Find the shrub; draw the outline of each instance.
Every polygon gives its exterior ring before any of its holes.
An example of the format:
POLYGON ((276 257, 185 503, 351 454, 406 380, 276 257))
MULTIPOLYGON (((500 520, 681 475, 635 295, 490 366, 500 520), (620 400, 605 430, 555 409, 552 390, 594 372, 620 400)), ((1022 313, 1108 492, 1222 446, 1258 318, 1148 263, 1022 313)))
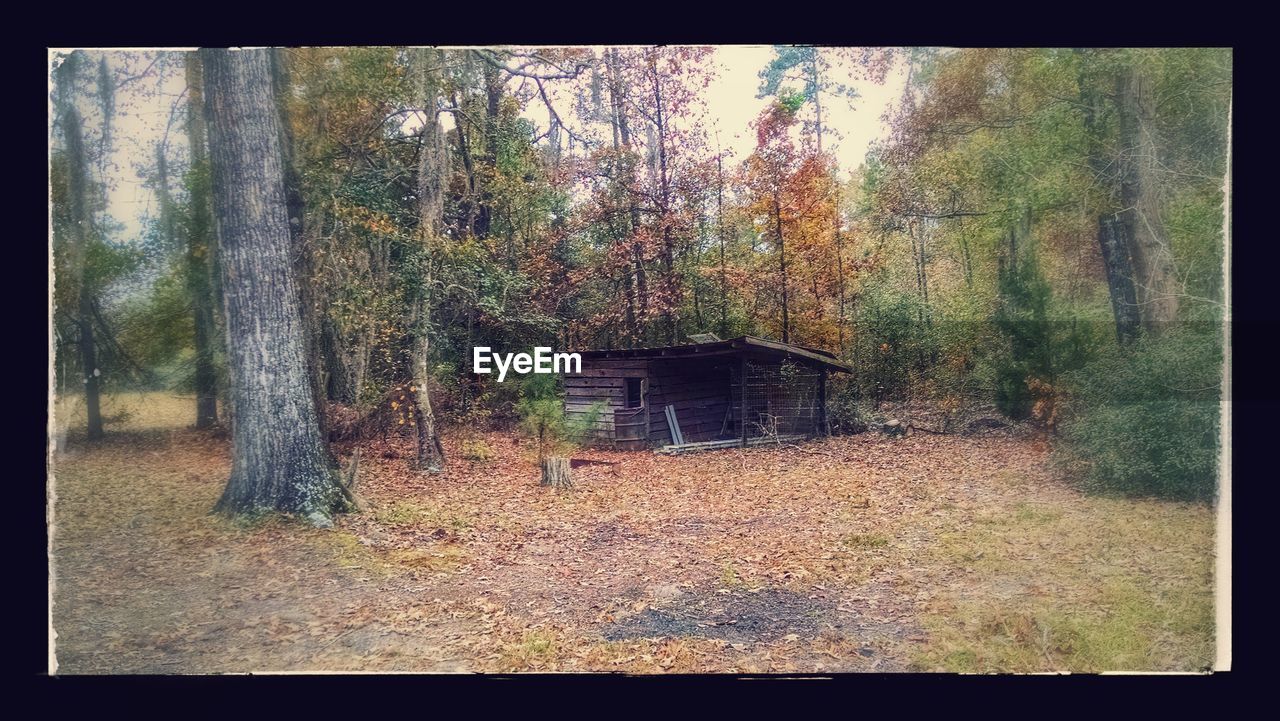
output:
POLYGON ((1016 421, 1032 419, 1049 428, 1056 425, 1060 374, 1079 368, 1086 362, 1089 345, 1087 325, 1052 319, 1050 310, 1054 300, 1052 289, 1040 269, 1034 246, 1030 246, 1016 265, 1002 262, 999 274, 1000 301, 993 320, 1005 343, 1005 352, 996 360, 995 379, 995 403, 1000 412, 1016 421))
POLYGON ((475 461, 484 462, 491 460, 495 455, 492 449, 485 440, 478 438, 464 440, 461 445, 461 454, 464 459, 475 461))
POLYGON ((594 403, 584 419, 571 421, 566 418, 556 376, 547 374, 532 374, 525 377, 520 386, 520 399, 517 404, 517 412, 521 420, 521 428, 537 442, 537 457, 539 461, 548 454, 563 454, 568 452, 585 437, 589 429, 594 426, 604 409, 604 403, 594 403))
POLYGON ((1212 499, 1216 493, 1222 352, 1220 339, 1215 332, 1184 329, 1157 340, 1144 340, 1131 350, 1114 348, 1064 379, 1068 392, 1067 414, 1060 427, 1063 442, 1058 445, 1058 455, 1087 490, 1128 495, 1151 495, 1174 499, 1212 499))
POLYGON ((910 398, 913 382, 921 378, 938 359, 937 338, 926 319, 927 309, 914 295, 897 291, 883 284, 870 284, 860 299, 856 326, 859 331, 854 361, 858 370, 859 395, 878 404, 884 400, 910 398))
POLYGON ((832 433, 836 435, 861 433, 867 429, 867 420, 871 414, 862 400, 858 384, 852 377, 842 374, 830 374, 828 378, 827 409, 827 417, 832 433))

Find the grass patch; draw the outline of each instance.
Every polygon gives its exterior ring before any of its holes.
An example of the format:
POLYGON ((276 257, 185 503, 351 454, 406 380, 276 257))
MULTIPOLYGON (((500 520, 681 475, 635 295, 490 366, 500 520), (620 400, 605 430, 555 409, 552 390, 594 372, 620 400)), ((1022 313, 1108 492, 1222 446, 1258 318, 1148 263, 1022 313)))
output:
POLYGON ((965 673, 1024 672, 1179 671, 1206 671, 1213 662, 1213 611, 1211 598, 1190 592, 1171 597, 1150 592, 1131 582, 1114 582, 1103 589, 1092 608, 1041 602, 1018 608, 993 608, 990 602, 968 604, 953 608, 944 622, 936 616, 930 626, 930 642, 915 660, 921 669, 965 673))
POLYGON ((722 565, 722 573, 720 579, 721 585, 728 587, 736 587, 742 585, 743 582, 734 563, 727 562, 722 565))
POLYGON ((939 559, 966 570, 963 582, 943 593, 926 609, 921 622, 929 633, 927 644, 915 654, 914 665, 923 670, 975 673, 1010 672, 1199 671, 1212 666, 1215 634, 1212 584, 1213 510, 1157 501, 1141 502, 1088 498, 1056 506, 1021 503, 941 533, 933 549, 939 559))
POLYGON ((404 527, 416 525, 425 518, 426 512, 424 508, 416 504, 398 501, 375 509, 372 515, 377 522, 384 525, 395 527, 404 527))
POLYGON ((574 664, 581 667, 631 673, 695 673, 705 671, 703 660, 707 656, 721 653, 727 644, 719 640, 690 638, 667 638, 656 641, 640 640, 623 642, 609 641, 595 641, 583 643, 570 651, 561 644, 560 654, 564 656, 572 653, 574 664))
POLYGON ((347 569, 359 569, 369 571, 381 571, 382 567, 373 551, 359 540, 357 536, 347 531, 334 529, 317 535, 319 542, 327 546, 334 558, 335 562, 339 567, 347 569))
POLYGON ((464 550, 447 544, 441 548, 422 548, 394 549, 387 552, 384 557, 388 563, 396 565, 434 573, 455 571, 463 565, 469 556, 464 550))
POLYGON ((1015 517, 1017 522, 1021 523, 1042 524, 1051 522, 1062 518, 1063 514, 1061 510, 1025 503, 1019 503, 1015 509, 1015 517))
POLYGON ((889 545, 889 541, 887 537, 879 534, 850 534, 841 539, 841 545, 847 548, 866 549, 884 548, 889 545))
POLYGON ((560 656, 560 641, 556 634, 546 630, 535 629, 525 631, 518 642, 504 644, 499 662, 504 671, 524 671, 547 670, 554 668, 560 656))
POLYGON ((378 523, 395 528, 421 527, 446 529, 458 534, 472 528, 472 521, 467 515, 405 501, 396 501, 373 510, 373 517, 378 523))

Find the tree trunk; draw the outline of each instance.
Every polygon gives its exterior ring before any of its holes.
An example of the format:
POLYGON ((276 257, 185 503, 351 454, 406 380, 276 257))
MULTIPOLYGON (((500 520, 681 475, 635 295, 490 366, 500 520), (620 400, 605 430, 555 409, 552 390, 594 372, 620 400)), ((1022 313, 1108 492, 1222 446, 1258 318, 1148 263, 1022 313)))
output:
POLYGON ((418 57, 422 101, 427 117, 422 130, 422 150, 420 154, 418 171, 419 229, 423 243, 421 281, 415 304, 412 373, 416 404, 417 468, 433 473, 441 473, 445 464, 445 457, 430 399, 429 355, 430 351, 432 267, 435 245, 439 240, 443 223, 444 181, 448 161, 443 133, 438 121, 439 68, 444 64, 439 50, 423 50, 418 57))
POLYGON ((1162 222, 1156 182, 1157 158, 1154 97, 1150 79, 1131 66, 1116 81, 1120 112, 1120 172, 1121 220, 1126 225, 1134 276, 1134 282, 1143 327, 1150 335, 1159 336, 1177 317, 1178 301, 1174 259, 1162 222))
POLYGON ((846 286, 843 256, 843 241, 841 229, 840 200, 840 190, 838 174, 838 168, 833 167, 832 179, 834 196, 833 201, 834 246, 836 257, 838 308, 838 350, 842 355, 845 351, 846 286))
MULTIPOLYGON (((633 239, 641 227, 640 212, 633 193, 635 186, 635 171, 633 162, 630 129, 625 105, 626 89, 621 73, 621 61, 616 47, 608 50, 608 57, 613 81, 611 87, 616 96, 616 126, 622 147, 627 156, 626 171, 623 180, 629 209, 630 233, 633 239)), ((644 336, 648 317, 648 289, 647 274, 644 264, 644 250, 640 241, 633 241, 630 250, 630 260, 634 284, 635 297, 632 304, 635 308, 637 335, 644 336)))
POLYGON ((1140 321, 1128 250, 1127 225, 1115 217, 1099 217, 1098 237, 1106 272, 1108 287, 1113 307, 1118 342, 1122 345, 1129 345, 1137 338, 1140 321))
POLYGON ((217 425, 218 382, 214 360, 215 327, 214 308, 215 300, 210 271, 214 244, 212 212, 210 207, 206 134, 203 113, 202 69, 197 53, 189 53, 186 62, 186 73, 188 89, 188 107, 187 130, 190 148, 192 178, 187 245, 187 286, 193 302, 195 357, 196 427, 202 429, 217 425))
POLYGON ((488 63, 482 63, 482 73, 485 92, 484 157, 483 161, 486 169, 482 185, 475 223, 475 235, 479 238, 489 237, 493 220, 493 196, 490 189, 497 174, 497 158, 499 147, 500 112, 503 83, 499 70, 488 63))
MULTIPOLYGON (((630 225, 625 225, 619 230, 615 231, 616 238, 625 253, 623 276, 626 299, 625 312, 626 347, 633 348, 640 337, 638 324, 639 318, 638 311, 639 307, 636 275, 630 249, 626 244, 633 229, 630 225)), ((620 129, 624 123, 622 101, 616 66, 616 49, 610 49, 605 57, 610 99, 610 108, 609 117, 612 133, 613 151, 616 159, 621 162, 624 158, 623 141, 620 129)), ((629 192, 626 192, 627 203, 631 203, 629 192)), ((611 228, 617 225, 611 218, 610 222, 611 228)), ((625 179, 614 181, 625 183, 625 179)))
POLYGON ((315 525, 330 526, 329 514, 353 508, 351 497, 331 469, 320 433, 306 365, 304 332, 294 266, 290 259, 291 243, 280 143, 282 132, 272 87, 271 50, 201 50, 206 80, 205 96, 214 205, 220 248, 232 405, 232 474, 215 510, 228 515, 272 511, 299 514, 315 525))
POLYGON ((788 293, 787 270, 783 229, 783 222, 781 216, 780 202, 776 191, 774 197, 774 211, 778 249, 781 278, 781 306, 782 324, 781 339, 783 343, 788 343, 790 338, 789 321, 788 293))
MULTIPOLYGON (((719 333, 722 338, 728 338, 727 307, 727 273, 725 243, 725 233, 723 219, 723 192, 724 186, 723 155, 718 148, 717 159, 717 230, 719 250, 719 308, 720 312, 719 333)), ((717 147, 719 145, 717 134, 717 147)))
POLYGON ((662 233, 663 245, 662 249, 666 291, 663 309, 663 315, 666 322, 668 343, 675 345, 679 339, 679 286, 674 267, 674 239, 670 219, 671 198, 666 147, 667 129, 664 115, 661 79, 656 60, 656 50, 651 48, 649 58, 650 69, 653 76, 657 162, 659 193, 658 217, 662 233))
MULTIPOLYGON (((291 254, 297 281, 307 375, 322 439, 328 440, 327 397, 324 386, 324 366, 320 343, 319 300, 314 292, 314 260, 308 230, 301 174, 297 166, 297 154, 287 102, 291 92, 286 52, 282 47, 271 51, 272 88, 277 111, 286 204, 289 228, 291 254)), ((326 446, 325 450, 332 465, 338 462, 326 446)))
POLYGON ((821 90, 821 78, 819 66, 818 47, 809 48, 809 67, 810 79, 813 89, 813 98, 815 106, 815 128, 817 153, 822 156, 823 150, 823 127, 822 108, 820 96, 821 90))
POLYGON ((561 457, 546 457, 541 460, 541 485, 547 487, 569 489, 574 487, 569 459, 561 457))
POLYGON ((85 275, 88 248, 92 231, 89 197, 88 161, 84 145, 81 115, 75 106, 74 89, 74 74, 84 55, 78 52, 68 57, 59 69, 59 100, 62 105, 61 123, 66 145, 72 230, 68 245, 69 267, 73 277, 69 279, 77 289, 77 312, 78 344, 81 356, 82 378, 87 415, 87 436, 89 440, 97 440, 103 437, 103 424, 100 407, 100 371, 97 367, 95 337, 93 325, 93 297, 85 275))

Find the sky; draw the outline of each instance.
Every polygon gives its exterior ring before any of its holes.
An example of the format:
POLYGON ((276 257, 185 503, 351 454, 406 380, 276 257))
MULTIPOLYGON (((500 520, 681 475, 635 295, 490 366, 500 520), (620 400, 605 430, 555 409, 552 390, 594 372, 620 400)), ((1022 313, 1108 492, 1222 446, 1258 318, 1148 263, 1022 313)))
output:
MULTIPOLYGON (((720 66, 719 75, 709 88, 707 97, 710 114, 719 121, 721 140, 738 161, 746 157, 753 151, 755 139, 749 125, 770 100, 756 98, 760 83, 759 72, 773 59, 771 46, 725 46, 717 48, 716 61, 720 66)), ((881 85, 864 81, 851 83, 861 96, 850 101, 828 97, 823 98, 824 125, 839 132, 843 138, 831 139, 824 132, 824 146, 833 140, 840 167, 846 171, 856 169, 862 162, 871 143, 886 136, 889 131, 881 119, 886 110, 901 96, 905 80, 903 68, 895 68, 881 85)))
MULTIPOLYGON (((108 181, 108 214, 124 225, 121 240, 136 238, 141 234, 147 216, 155 212, 155 193, 140 177, 138 168, 153 163, 155 143, 169 131, 173 145, 170 156, 176 160, 185 156, 186 150, 181 116, 170 126, 171 112, 184 112, 184 80, 180 72, 168 73, 157 89, 155 79, 134 83, 118 92, 114 149, 106 171, 108 181)), ((709 138, 716 139, 732 154, 731 162, 739 162, 752 152, 755 140, 750 124, 770 100, 756 98, 760 83, 759 73, 773 57, 770 46, 718 46, 713 56, 716 76, 705 92, 709 138)), ((896 66, 881 85, 863 81, 850 83, 860 95, 851 101, 824 96, 824 145, 830 150, 833 145, 843 172, 853 171, 861 164, 870 145, 888 133, 882 116, 901 95, 905 81, 905 69, 896 66)), ((531 102, 524 114, 541 128, 546 128, 548 114, 539 102, 531 102)), ((565 117, 568 103, 556 92, 551 95, 559 113, 565 117)), ((108 60, 113 64, 125 64, 124 53, 109 53, 108 60)))

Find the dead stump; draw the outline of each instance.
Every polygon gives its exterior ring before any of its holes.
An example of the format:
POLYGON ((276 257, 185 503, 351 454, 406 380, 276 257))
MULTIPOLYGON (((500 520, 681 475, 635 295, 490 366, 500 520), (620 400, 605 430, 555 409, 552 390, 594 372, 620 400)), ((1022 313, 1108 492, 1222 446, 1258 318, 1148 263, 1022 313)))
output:
POLYGON ((570 463, 568 458, 560 457, 546 457, 541 462, 541 485, 556 488, 562 488, 569 489, 573 488, 570 463))

